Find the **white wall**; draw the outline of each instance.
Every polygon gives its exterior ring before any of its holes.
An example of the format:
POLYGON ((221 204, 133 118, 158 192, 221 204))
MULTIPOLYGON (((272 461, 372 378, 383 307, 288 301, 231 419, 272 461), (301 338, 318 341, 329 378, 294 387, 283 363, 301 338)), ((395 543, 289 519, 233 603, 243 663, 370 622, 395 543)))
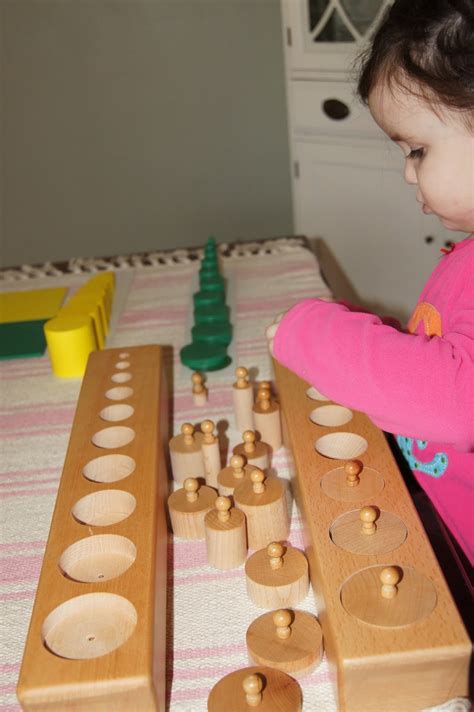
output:
POLYGON ((2 224, 0 260, 1 266, 79 256, 102 255, 201 244, 211 233, 220 240, 249 239, 287 234, 292 231, 290 183, 279 0, 0 0, 2 43, 2 224))

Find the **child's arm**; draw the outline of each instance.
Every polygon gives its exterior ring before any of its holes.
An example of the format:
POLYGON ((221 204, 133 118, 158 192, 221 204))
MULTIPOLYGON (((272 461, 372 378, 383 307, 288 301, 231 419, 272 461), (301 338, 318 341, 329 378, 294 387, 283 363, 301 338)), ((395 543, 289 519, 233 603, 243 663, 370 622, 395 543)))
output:
POLYGON ((365 412, 372 417, 378 426, 388 431, 437 442, 450 443, 464 449, 474 449, 474 309, 459 310, 457 321, 443 337, 430 337, 402 333, 384 323, 375 315, 350 311, 345 305, 325 302, 316 298, 302 301, 284 316, 277 328, 273 345, 275 357, 284 365, 312 383, 328 397, 337 402, 365 412))

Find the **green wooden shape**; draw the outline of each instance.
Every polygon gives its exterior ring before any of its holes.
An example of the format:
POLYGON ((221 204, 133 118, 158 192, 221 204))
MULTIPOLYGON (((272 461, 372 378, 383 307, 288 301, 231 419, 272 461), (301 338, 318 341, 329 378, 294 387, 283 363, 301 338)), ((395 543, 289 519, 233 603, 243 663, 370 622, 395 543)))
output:
POLYGON ((207 256, 209 257, 204 257, 201 263, 200 269, 200 273, 207 272, 212 272, 219 273, 219 263, 217 257, 207 256))
POLYGON ((221 344, 228 346, 232 340, 232 326, 227 322, 222 321, 211 324, 196 324, 192 329, 192 338, 193 342, 201 342, 211 344, 221 344))
POLYGON ((219 370, 226 367, 231 363, 231 359, 227 354, 227 350, 225 346, 221 345, 211 345, 201 342, 192 342, 181 349, 180 353, 180 357, 183 364, 193 370, 206 371, 212 371, 219 370))
POLYGON ((194 309, 194 320, 195 324, 211 324, 224 321, 224 322, 229 323, 229 307, 225 304, 213 304, 209 306, 199 306, 194 309))
POLYGON ((42 356, 46 348, 46 342, 43 328, 47 318, 38 320, 13 322, 0 323, 0 360, 37 357, 42 356))
POLYGON ((225 286, 223 278, 217 275, 218 276, 200 278, 200 291, 217 291, 222 292, 224 298, 225 294, 225 286))
POLYGON ((221 291, 201 290, 193 294, 194 307, 203 306, 208 306, 225 304, 225 294, 221 291))
POLYGON ((214 254, 217 250, 217 244, 216 239, 212 236, 210 236, 207 240, 204 249, 205 253, 210 252, 214 252, 214 254))

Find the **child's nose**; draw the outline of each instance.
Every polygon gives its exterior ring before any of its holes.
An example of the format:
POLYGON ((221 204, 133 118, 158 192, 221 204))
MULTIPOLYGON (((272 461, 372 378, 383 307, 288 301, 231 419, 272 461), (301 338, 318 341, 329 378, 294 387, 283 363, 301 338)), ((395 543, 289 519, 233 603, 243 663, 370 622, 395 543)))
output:
POLYGON ((417 184, 417 177, 415 168, 412 161, 410 159, 406 159, 405 164, 404 176, 405 180, 408 184, 417 184))

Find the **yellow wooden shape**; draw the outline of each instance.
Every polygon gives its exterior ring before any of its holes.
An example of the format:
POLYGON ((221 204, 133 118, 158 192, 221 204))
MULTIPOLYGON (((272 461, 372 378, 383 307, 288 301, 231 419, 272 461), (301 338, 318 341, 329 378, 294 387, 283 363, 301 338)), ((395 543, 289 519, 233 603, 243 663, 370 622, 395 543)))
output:
POLYGON ((67 288, 50 288, 44 289, 27 291, 7 292, 0 294, 0 323, 24 321, 30 321, 50 318, 56 315, 59 310, 67 292, 67 288))

